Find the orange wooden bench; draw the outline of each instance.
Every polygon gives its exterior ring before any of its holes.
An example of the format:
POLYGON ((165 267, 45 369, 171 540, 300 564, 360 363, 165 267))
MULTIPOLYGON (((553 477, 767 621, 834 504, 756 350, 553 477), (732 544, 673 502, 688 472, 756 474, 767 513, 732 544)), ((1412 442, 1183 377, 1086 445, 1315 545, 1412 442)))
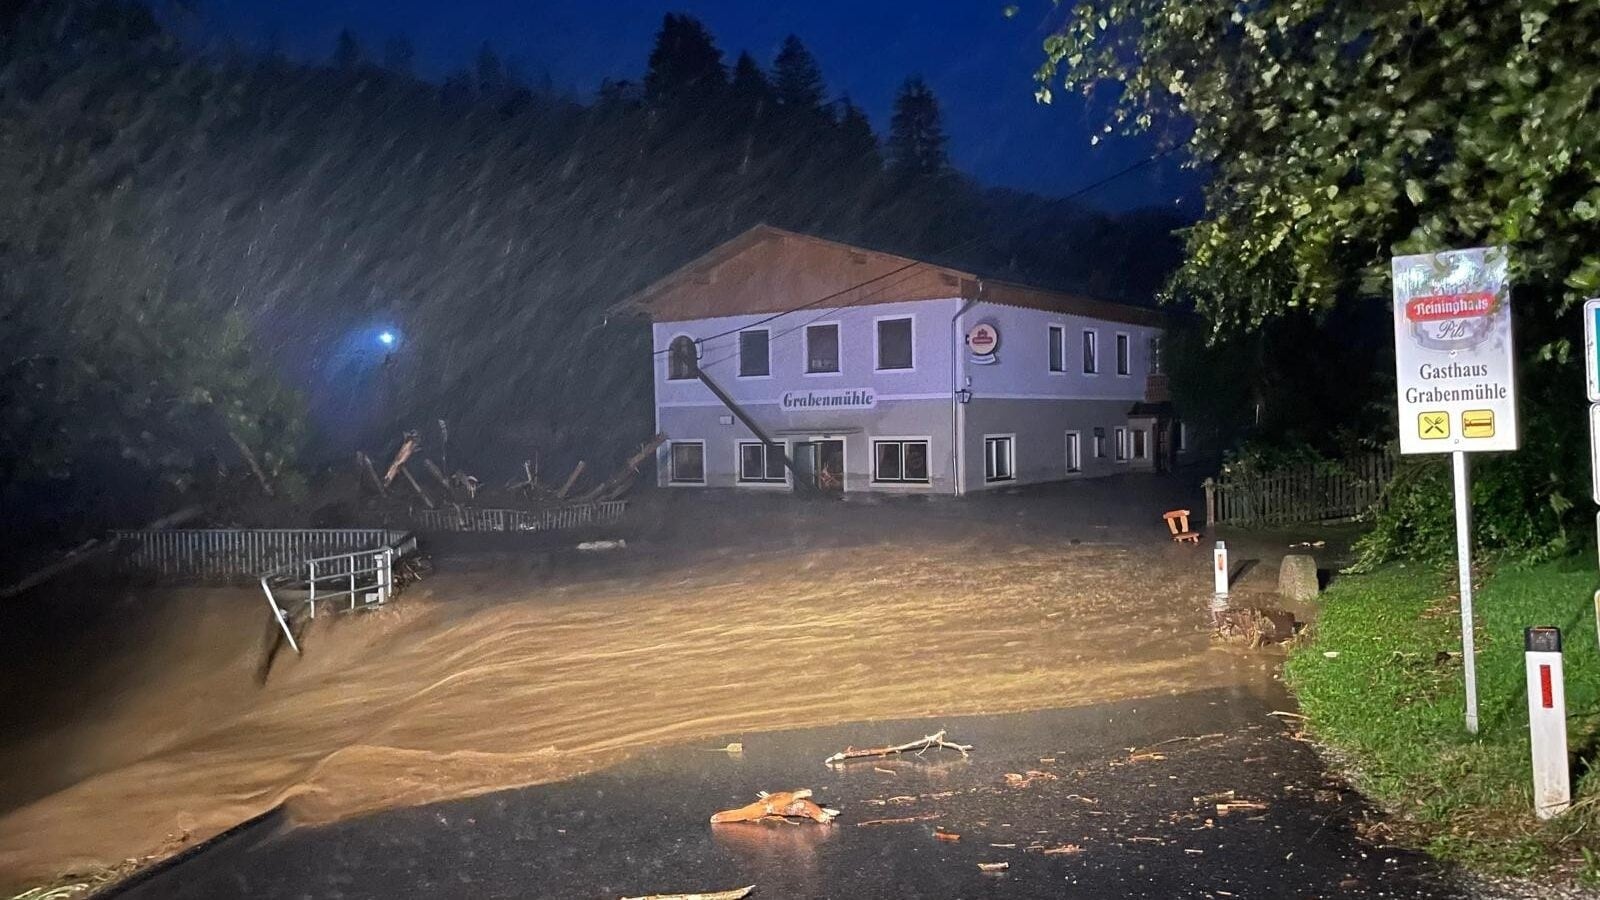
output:
POLYGON ((1185 509, 1166 511, 1164 518, 1172 535, 1172 540, 1176 542, 1188 542, 1197 544, 1200 537, 1199 533, 1190 530, 1189 519, 1190 511, 1185 509))

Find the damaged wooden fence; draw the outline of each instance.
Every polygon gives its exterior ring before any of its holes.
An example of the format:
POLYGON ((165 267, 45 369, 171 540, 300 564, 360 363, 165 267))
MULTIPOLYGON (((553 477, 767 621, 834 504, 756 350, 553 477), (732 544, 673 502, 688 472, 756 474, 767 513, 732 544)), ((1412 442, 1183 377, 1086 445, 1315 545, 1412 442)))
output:
POLYGON ((1395 459, 1389 453, 1372 453, 1334 463, 1305 464, 1241 478, 1225 475, 1204 481, 1207 525, 1217 524, 1262 527, 1343 520, 1361 516, 1381 502, 1384 490, 1393 476, 1395 459))
POLYGON ((621 519, 627 507, 627 501, 616 500, 591 503, 576 504, 533 510, 460 507, 448 507, 436 510, 419 509, 412 512, 414 526, 420 531, 479 532, 534 532, 563 530, 587 526, 613 524, 621 519))

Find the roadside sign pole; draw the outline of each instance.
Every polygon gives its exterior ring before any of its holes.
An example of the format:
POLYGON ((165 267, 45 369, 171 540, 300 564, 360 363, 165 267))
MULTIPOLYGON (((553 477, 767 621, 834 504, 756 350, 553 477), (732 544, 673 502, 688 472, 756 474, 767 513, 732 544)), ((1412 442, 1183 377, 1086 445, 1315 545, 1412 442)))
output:
POLYGON ((1516 451, 1519 447, 1515 353, 1505 248, 1481 247, 1397 257, 1390 261, 1393 287, 1398 428, 1401 454, 1450 454, 1452 463, 1466 728, 1473 735, 1479 732, 1471 563, 1471 500, 1467 453, 1516 451))
POLYGON ((1469 733, 1477 735, 1479 728, 1475 660, 1471 566, 1471 504, 1467 457, 1464 451, 1452 452, 1457 553, 1458 577, 1462 634, 1462 655, 1465 678, 1466 710, 1466 726, 1469 733))

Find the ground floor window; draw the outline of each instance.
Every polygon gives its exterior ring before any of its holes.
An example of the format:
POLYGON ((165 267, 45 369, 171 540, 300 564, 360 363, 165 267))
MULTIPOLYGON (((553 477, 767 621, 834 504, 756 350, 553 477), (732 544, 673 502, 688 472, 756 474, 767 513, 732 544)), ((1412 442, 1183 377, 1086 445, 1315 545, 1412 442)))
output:
POLYGON ((1106 457, 1105 443, 1106 433, 1104 427, 1097 427, 1093 429, 1092 437, 1093 441, 1093 456, 1098 459, 1102 459, 1106 457))
POLYGON ((785 469, 783 455, 779 448, 762 442, 740 442, 739 447, 739 481, 753 483, 781 483, 785 481, 785 469))
POLYGON ((1147 458, 1147 431, 1143 429, 1135 429, 1131 431, 1132 443, 1132 458, 1136 460, 1142 460, 1147 458))
POLYGON ((1187 427, 1184 422, 1179 421, 1176 426, 1176 450, 1181 453, 1188 450, 1188 442, 1187 427))
POLYGON ((985 436, 985 482, 1007 481, 1014 479, 1014 438, 1010 436, 985 436))
POLYGON ((705 480, 704 453, 704 443, 700 441, 674 441, 670 447, 670 457, 669 478, 672 483, 689 484, 703 484, 705 480))
POLYGON ((1115 458, 1117 462, 1126 462, 1129 458, 1129 448, 1128 429, 1121 427, 1116 427, 1114 433, 1115 458))
POLYGON ((1065 450, 1066 470, 1069 474, 1080 472, 1082 463, 1080 441, 1080 432, 1072 431, 1065 434, 1065 450))
POLYGON ((929 448, 927 440, 878 440, 873 442, 874 450, 874 481, 896 483, 929 483, 929 448))

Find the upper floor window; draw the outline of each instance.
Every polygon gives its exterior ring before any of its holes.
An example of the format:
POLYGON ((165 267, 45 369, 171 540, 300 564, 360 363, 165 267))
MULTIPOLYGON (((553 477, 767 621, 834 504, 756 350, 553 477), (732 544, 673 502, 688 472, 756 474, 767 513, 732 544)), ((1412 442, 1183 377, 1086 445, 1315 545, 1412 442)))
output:
POLYGON ((1125 376, 1131 374, 1131 359, 1130 336, 1124 333, 1117 333, 1116 338, 1116 354, 1117 374, 1125 376))
POLYGON ((1082 333, 1083 340, 1082 349, 1082 366, 1084 374, 1096 374, 1098 370, 1098 336, 1095 330, 1086 329, 1082 333))
POLYGON ((672 340, 668 349, 668 380, 692 379, 696 377, 696 368, 699 348, 697 342, 685 335, 679 335, 672 340))
POLYGON ((739 372, 740 377, 770 376, 769 332, 764 329, 760 330, 743 331, 739 333, 739 357, 740 361, 739 372))
POLYGON ((877 320, 877 366, 877 370, 908 370, 914 368, 913 339, 913 320, 909 317, 877 320))
POLYGON ((807 325, 805 332, 806 372, 814 374, 823 373, 836 373, 840 372, 839 347, 839 324, 834 324, 807 325))
POLYGON ((1050 372, 1065 372, 1065 330, 1063 326, 1051 325, 1048 329, 1048 367, 1050 372))
POLYGON ((1157 334, 1149 338, 1149 373, 1154 374, 1163 374, 1162 343, 1161 335, 1157 334))

